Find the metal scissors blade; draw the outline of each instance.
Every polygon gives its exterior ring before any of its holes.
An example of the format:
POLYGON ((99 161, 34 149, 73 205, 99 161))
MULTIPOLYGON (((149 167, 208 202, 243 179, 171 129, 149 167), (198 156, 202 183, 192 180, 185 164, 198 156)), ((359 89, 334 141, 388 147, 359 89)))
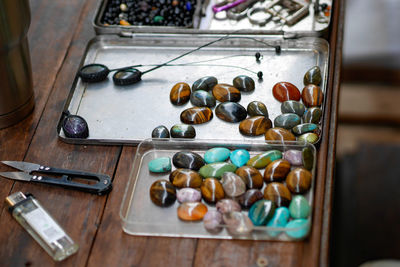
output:
POLYGON ((12 167, 19 170, 26 172, 37 171, 40 169, 41 165, 33 163, 17 161, 0 161, 4 164, 12 167))

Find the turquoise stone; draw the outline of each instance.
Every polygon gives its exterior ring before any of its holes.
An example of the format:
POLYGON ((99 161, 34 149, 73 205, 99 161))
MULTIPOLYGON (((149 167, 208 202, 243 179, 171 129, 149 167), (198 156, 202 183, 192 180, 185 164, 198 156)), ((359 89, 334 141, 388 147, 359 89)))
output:
POLYGON ((303 167, 308 170, 312 170, 314 159, 313 152, 311 148, 309 147, 304 147, 302 151, 302 159, 303 167))
POLYGON ((272 218, 275 211, 275 205, 272 201, 268 200, 259 200, 252 205, 248 213, 248 215, 253 224, 257 226, 264 225, 272 218))
POLYGON ((282 158, 282 152, 277 150, 271 150, 264 153, 260 154, 259 154, 249 159, 249 160, 246 164, 249 166, 251 166, 258 169, 264 168, 271 162, 282 158))
POLYGON ((228 159, 230 155, 230 150, 226 148, 218 147, 214 148, 212 148, 206 151, 204 155, 204 159, 206 163, 224 162, 224 161, 228 159))
POLYGON ((286 234, 290 237, 297 239, 300 239, 306 237, 310 229, 310 224, 308 220, 306 219, 296 219, 291 221, 286 225, 287 231, 286 229, 286 234), (289 229, 294 229, 292 230, 289 229))
POLYGON ((244 149, 238 149, 231 152, 230 157, 231 162, 238 167, 242 167, 243 166, 247 163, 250 158, 250 155, 248 151, 244 149))
POLYGON ((299 135, 310 132, 314 132, 318 127, 316 124, 310 123, 305 123, 297 125, 296 126, 292 128, 292 132, 297 135, 299 135))
POLYGON ((217 162, 215 163, 207 164, 203 166, 200 168, 199 173, 202 177, 207 178, 211 178, 209 177, 220 179, 223 173, 228 172, 234 172, 237 168, 234 164, 225 162, 217 162))
POLYGON ((288 100, 288 101, 283 102, 281 106, 281 112, 284 113, 292 113, 296 114, 301 117, 304 114, 305 110, 305 105, 300 102, 292 100, 288 100))
MULTIPOLYGON (((290 217, 290 213, 287 207, 280 207, 276 209, 274 214, 267 224, 267 227, 285 227, 290 217)), ((281 231, 267 231, 268 233, 271 237, 275 237, 281 233, 281 231)))
POLYGON ((318 124, 322 115, 322 111, 320 108, 316 107, 312 107, 308 109, 307 109, 304 114, 303 117, 303 122, 306 123, 313 123, 318 124))
POLYGON ((148 164, 149 171, 157 173, 169 172, 171 169, 171 162, 170 158, 166 157, 161 157, 159 158, 158 158, 151 160, 148 164))
POLYGON ((297 114, 289 113, 285 113, 287 114, 282 114, 278 116, 274 119, 274 127, 279 127, 290 130, 291 129, 295 126, 301 123, 301 119, 297 114))
POLYGON ((307 200, 304 196, 300 195, 297 195, 293 197, 291 202, 289 206, 289 209, 291 217, 295 219, 304 219, 308 217, 310 213, 311 209, 311 208, 307 200))

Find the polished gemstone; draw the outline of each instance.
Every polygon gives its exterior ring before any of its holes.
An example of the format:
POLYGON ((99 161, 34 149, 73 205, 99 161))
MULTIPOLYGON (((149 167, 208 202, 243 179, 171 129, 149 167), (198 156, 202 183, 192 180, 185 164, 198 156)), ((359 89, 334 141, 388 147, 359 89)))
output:
POLYGON ((238 167, 244 166, 250 158, 250 155, 248 151, 244 149, 238 149, 231 152, 230 157, 231 162, 238 167))
MULTIPOLYGON (((276 209, 275 208, 275 212, 273 216, 269 221, 267 224, 267 227, 277 227, 281 228, 285 227, 290 217, 290 213, 287 207, 280 207, 276 209)), ((279 235, 282 231, 276 231, 268 230, 267 232, 271 237, 275 237, 279 235)))
POLYGON ((308 107, 321 106, 323 99, 323 94, 321 89, 319 86, 311 84, 304 86, 302 93, 302 100, 305 106, 308 107))
POLYGON ((287 160, 292 166, 300 166, 303 164, 302 159, 302 151, 298 150, 290 149, 292 150, 288 150, 283 153, 283 159, 287 160))
POLYGON ((297 101, 290 100, 283 102, 281 105, 281 112, 284 113, 292 113, 296 114, 301 117, 304 113, 305 111, 305 107, 303 103, 297 101))
POLYGON ((264 197, 265 199, 273 201, 278 207, 283 206, 287 206, 289 205, 292 198, 291 194, 289 190, 284 184, 276 182, 273 182, 268 184, 264 191, 264 197))
POLYGON ((255 87, 255 83, 253 79, 251 77, 244 75, 238 75, 240 76, 236 76, 233 80, 233 86, 239 90, 241 91, 248 92, 254 91, 255 87))
POLYGON ((212 93, 216 100, 217 100, 221 102, 239 102, 241 98, 241 95, 240 91, 231 85, 225 84, 218 84, 216 85, 215 85, 212 91, 212 93))
POLYGON ((230 234, 233 235, 245 235, 251 233, 254 228, 254 226, 248 216, 240 212, 231 212, 223 214, 223 222, 227 225, 227 229, 230 234))
POLYGON ((320 108, 316 107, 312 107, 308 109, 307 109, 304 114, 303 117, 303 122, 306 123, 313 123, 318 124, 322 115, 322 111, 320 108))
POLYGON ((287 174, 289 173, 291 165, 290 164, 287 160, 282 159, 278 159, 270 163, 266 168, 264 172, 264 179, 267 183, 272 182, 281 181, 285 179, 287 174))
POLYGON ((249 166, 243 166, 239 168, 238 168, 235 173, 240 176, 245 183, 247 187, 247 188, 251 189, 255 188, 256 189, 261 189, 263 186, 263 179, 261 174, 256 168, 249 166))
POLYGON ((314 144, 318 142, 319 138, 318 134, 314 133, 307 133, 300 135, 298 138, 299 141, 304 141, 309 143, 314 144))
POLYGON ((241 134, 248 136, 259 136, 265 134, 265 133, 268 129, 272 127, 272 123, 270 119, 263 116, 255 116, 246 119, 240 122, 239 126, 239 130, 241 134))
POLYGON ((203 224, 205 229, 209 232, 214 234, 219 233, 223 229, 221 225, 222 223, 222 214, 217 211, 213 210, 209 210, 205 215, 203 218, 203 224))
POLYGON ((315 132, 318 128, 319 127, 315 124, 311 123, 304 123, 302 124, 296 125, 296 126, 292 128, 292 132, 297 135, 299 135, 310 132, 315 132))
POLYGON ((244 209, 246 209, 250 208, 253 204, 259 200, 263 199, 263 194, 260 190, 256 189, 249 189, 239 198, 239 202, 244 209))
POLYGON ((274 127, 278 127, 290 130, 291 129, 295 126, 301 123, 301 119, 297 114, 289 113, 285 113, 287 114, 282 114, 277 116, 274 120, 274 127))
POLYGON ((309 147, 304 147, 302 151, 302 157, 303 167, 308 170, 312 170, 314 162, 314 157, 312 149, 309 147))
POLYGON ((171 173, 169 177, 170 182, 176 187, 179 188, 191 187, 192 188, 199 188, 201 185, 203 180, 201 176, 195 171, 188 169, 184 169, 180 168, 178 169, 177 169, 172 172, 171 173))
POLYGON ((209 121, 213 118, 213 113, 211 109, 207 107, 193 107, 185 110, 180 114, 180 118, 183 123, 188 124, 200 124, 205 123, 209 121))
POLYGON ((150 190, 150 197, 152 202, 157 205, 162 207, 171 205, 175 202, 176 198, 176 190, 175 188, 169 181, 165 180, 157 180, 151 185, 150 190))
POLYGON ((222 214, 229 212, 237 211, 241 211, 241 207, 238 202, 232 199, 221 199, 223 200, 219 200, 216 204, 216 210, 222 214))
POLYGON ((192 91, 190 98, 190 102, 195 106, 200 107, 207 107, 212 108, 216 106, 216 101, 213 95, 206 91, 202 90, 192 91))
POLYGON ((177 212, 179 219, 186 221, 195 221, 202 220, 208 210, 207 206, 200 202, 184 202, 178 207, 177 212))
POLYGON ((298 88, 294 85, 288 82, 278 82, 280 83, 276 83, 273 87, 273 95, 278 101, 283 102, 288 100, 292 100, 299 101, 300 99, 300 92, 298 88))
POLYGON ((170 130, 171 137, 176 138, 194 138, 196 135, 195 128, 191 125, 179 124, 177 124, 173 126, 172 127, 170 130))
POLYGON ((289 141, 296 141, 296 137, 289 131, 283 128, 277 127, 276 127, 269 129, 265 134, 265 140, 276 141, 282 141, 280 142, 289 141))
POLYGON ((321 69, 320 70, 319 66, 314 66, 305 73, 303 80, 304 85, 312 84, 316 85, 320 85, 320 84, 322 80, 321 69))
POLYGON ((169 172, 171 169, 171 162, 170 158, 166 157, 162 157, 158 158, 151 160, 148 164, 149 171, 156 173, 158 173, 169 172))
POLYGON ((184 151, 179 152, 175 153, 172 159, 173 165, 178 168, 192 169, 193 170, 198 171, 205 163, 203 159, 199 154, 192 152, 184 151))
POLYGON ((289 206, 289 209, 291 217, 295 219, 304 219, 308 217, 310 213, 311 209, 311 208, 307 200, 304 196, 300 195, 295 195, 297 196, 294 196, 289 206))
POLYGON ((161 125, 153 129, 152 134, 152 138, 169 138, 170 136, 169 130, 165 127, 165 126, 161 125))
POLYGON ((272 201, 263 199, 256 202, 252 205, 248 213, 248 215, 253 224, 257 226, 266 225, 267 222, 272 218, 275 211, 275 205, 272 201))
POLYGON ((63 121, 63 126, 62 124, 63 131, 66 137, 73 138, 87 138, 89 135, 89 130, 88 125, 85 119, 82 117, 78 115, 68 115, 63 121))
POLYGON ((207 77, 203 77, 195 81, 192 86, 192 91, 201 90, 209 91, 213 89, 213 88, 218 82, 216 78, 212 76, 205 76, 207 77))
POLYGON ((187 83, 181 82, 176 84, 172 87, 172 88, 170 92, 170 100, 172 104, 180 106, 185 104, 189 101, 191 92, 190 87, 187 83))
POLYGON ((295 168, 288 174, 286 180, 286 184, 289 189, 292 193, 299 194, 305 193, 309 190, 311 186, 312 176, 311 172, 303 168, 295 168))
POLYGON ((264 168, 269 164, 274 161, 282 158, 282 152, 278 150, 270 150, 263 153, 257 155, 251 158, 250 159, 247 163, 247 165, 258 169, 264 168))
POLYGON ((221 179, 221 183, 223 187, 225 194, 230 197, 237 197, 244 194, 246 190, 246 185, 242 179, 236 174, 232 172, 226 172, 222 175, 221 179))
POLYGON ((189 202, 194 202, 201 201, 202 196, 200 191, 199 189, 189 188, 183 188, 179 190, 176 195, 177 195, 177 199, 180 203, 189 202))
POLYGON ((220 178, 224 172, 234 172, 237 168, 234 164, 225 162, 217 162, 215 163, 207 164, 201 167, 199 171, 200 175, 204 177, 205 178, 211 177, 216 178, 220 178))
POLYGON ((205 152, 204 157, 205 162, 209 164, 212 163, 218 162, 222 162, 226 161, 229 157, 231 153, 229 149, 221 147, 216 147, 210 149, 205 152))
POLYGON ((287 226, 286 224, 287 231, 286 229, 286 234, 290 237, 297 239, 300 239, 306 237, 310 229, 310 224, 308 220, 306 219, 296 219, 288 222, 287 226))
POLYGON ((267 108, 265 104, 259 101, 253 101, 249 103, 247 107, 247 112, 249 115, 250 116, 263 116, 267 118, 269 116, 267 108))
POLYGON ((203 182, 203 183, 201 187, 201 192, 204 200, 210 203, 215 203, 224 198, 225 194, 223 188, 221 184, 217 179, 211 178, 206 178, 203 182))
POLYGON ((222 120, 233 123, 242 121, 243 120, 247 117, 247 113, 245 108, 239 104, 234 102, 224 102, 226 103, 221 103, 216 107, 215 112, 216 116, 222 120))

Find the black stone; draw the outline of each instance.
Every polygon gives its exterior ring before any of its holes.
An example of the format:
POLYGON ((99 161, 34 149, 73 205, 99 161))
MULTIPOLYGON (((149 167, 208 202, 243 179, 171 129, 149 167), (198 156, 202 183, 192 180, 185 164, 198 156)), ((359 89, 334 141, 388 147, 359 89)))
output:
POLYGON ((169 138, 170 136, 170 134, 168 130, 165 126, 161 125, 153 129, 152 134, 151 133, 152 138, 169 138))
POLYGON ((205 163, 203 159, 199 154, 192 152, 187 152, 181 151, 183 152, 178 152, 174 155, 172 160, 175 167, 180 168, 191 169, 197 171, 202 167, 205 163))
POLYGON ((225 103, 221 103, 216 107, 215 112, 216 116, 222 120, 233 123, 242 121, 243 120, 247 117, 247 112, 245 108, 239 104, 235 102, 223 102, 225 103))
POLYGON ((184 124, 177 124, 173 126, 172 127, 170 130, 171 137, 176 138, 194 138, 196 135, 195 129, 193 126, 184 124))
POLYGON ((209 91, 213 89, 213 88, 218 82, 217 78, 216 78, 212 76, 205 76, 207 77, 203 77, 195 81, 192 86, 192 91, 201 90, 209 91))
POLYGON ((216 103, 216 101, 213 95, 206 91, 202 90, 197 90, 193 92, 192 93, 190 97, 190 101, 194 106, 201 107, 207 107, 211 108, 215 107, 216 103))

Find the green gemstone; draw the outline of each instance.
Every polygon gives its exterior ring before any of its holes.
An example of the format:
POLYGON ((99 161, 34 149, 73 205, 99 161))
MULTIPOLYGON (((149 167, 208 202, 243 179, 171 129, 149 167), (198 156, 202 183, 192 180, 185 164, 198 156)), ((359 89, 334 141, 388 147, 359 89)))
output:
POLYGON ((306 123, 313 123, 318 124, 322 115, 322 111, 320 108, 316 107, 312 107, 308 109, 307 109, 304 114, 303 117, 303 122, 306 123))
POLYGON ((310 123, 304 123, 302 124, 296 125, 296 126, 292 128, 292 132, 297 135, 300 135, 308 132, 312 132, 316 130, 318 126, 316 124, 310 123))
POLYGON ((159 23, 157 22, 162 22, 164 19, 164 17, 160 16, 155 16, 153 19, 154 22, 159 23))
POLYGON ((150 161, 148 164, 148 167, 151 172, 159 173, 168 172, 171 170, 171 162, 170 158, 166 157, 161 157, 150 161))
POLYGON ((320 85, 321 81, 322 81, 321 70, 318 66, 314 66, 305 73, 303 81, 304 85, 312 84, 316 85, 320 85))
POLYGON ((249 159, 249 160, 247 163, 248 166, 250 166, 254 167, 258 169, 264 168, 271 162, 282 158, 282 152, 277 150, 271 150, 266 152, 255 156, 249 159))
POLYGON ((201 167, 199 171, 199 173, 202 177, 207 178, 211 178, 209 177, 220 179, 223 173, 228 172, 235 172, 237 168, 234 164, 225 162, 217 162, 215 163, 207 164, 201 167))
POLYGON ((313 133, 307 133, 300 135, 298 138, 298 140, 307 142, 313 144, 317 143, 319 139, 319 136, 317 134, 313 133))
POLYGON ((295 195, 297 196, 294 196, 289 206, 289 211, 292 218, 297 219, 304 219, 308 217, 310 213, 311 209, 311 208, 308 202, 304 196, 300 195, 295 195))
POLYGON ((309 147, 305 147, 302 151, 302 157, 303 165, 305 169, 310 170, 312 169, 313 165, 314 158, 312 149, 309 147))

